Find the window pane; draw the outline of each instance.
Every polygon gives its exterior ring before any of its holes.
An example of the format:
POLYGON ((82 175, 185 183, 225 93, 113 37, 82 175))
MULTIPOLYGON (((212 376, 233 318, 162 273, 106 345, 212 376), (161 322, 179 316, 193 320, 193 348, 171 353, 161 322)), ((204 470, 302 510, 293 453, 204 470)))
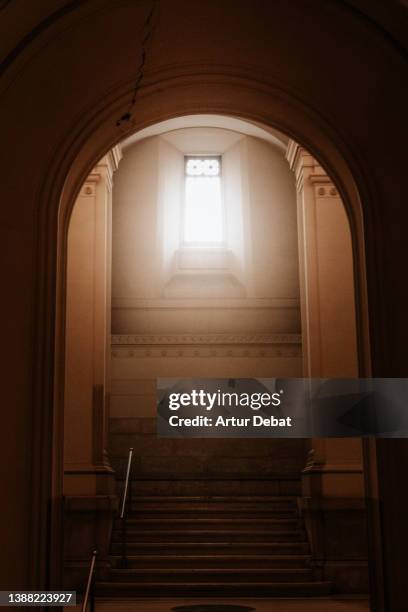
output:
POLYGON ((201 243, 222 242, 223 238, 222 210, 220 177, 192 176, 186 176, 186 183, 185 231, 185 242, 197 242, 201 243))
POLYGON ((221 194, 220 157, 201 158, 197 157, 187 157, 185 165, 185 204, 184 227, 184 241, 191 243, 221 243, 223 239, 223 216, 221 194))
POLYGON ((220 163, 218 158, 188 158, 186 162, 186 176, 218 176, 220 172, 220 163))

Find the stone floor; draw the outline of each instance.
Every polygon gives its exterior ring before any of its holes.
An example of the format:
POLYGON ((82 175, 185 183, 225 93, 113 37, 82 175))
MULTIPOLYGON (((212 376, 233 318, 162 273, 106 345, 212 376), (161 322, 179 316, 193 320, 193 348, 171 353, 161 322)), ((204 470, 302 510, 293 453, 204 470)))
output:
MULTIPOLYGON (((212 600, 151 600, 144 600, 120 601, 97 600, 96 605, 96 612, 170 612, 174 607, 181 606, 204 604, 211 605, 218 603, 225 605, 247 606, 251 608, 254 608, 255 612, 369 612, 370 608, 369 604, 366 600, 336 599, 315 599, 301 600, 277 599, 271 600, 259 599, 251 600, 247 599, 233 600, 220 600, 216 602, 212 600)), ((80 605, 74 609, 80 610, 80 605)))

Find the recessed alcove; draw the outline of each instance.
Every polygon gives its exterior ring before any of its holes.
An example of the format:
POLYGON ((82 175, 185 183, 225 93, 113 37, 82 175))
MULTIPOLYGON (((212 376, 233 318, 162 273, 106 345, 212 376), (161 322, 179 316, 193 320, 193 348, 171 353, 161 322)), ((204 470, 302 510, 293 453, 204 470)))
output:
MULTIPOLYGON (((68 235, 65 425, 65 491, 69 521, 83 521, 83 495, 91 478, 98 494, 103 491, 107 500, 99 519, 108 522, 115 494, 122 492, 129 448, 133 449, 131 489, 142 508, 149 503, 159 533, 136 530, 147 550, 156 543, 170 514, 174 520, 176 554, 201 545, 208 531, 213 539, 204 544, 215 556, 215 565, 230 546, 256 554, 282 540, 283 549, 320 555, 320 543, 333 548, 336 561, 317 574, 301 561, 296 570, 265 568, 262 575, 270 595, 326 595, 332 587, 364 590, 367 581, 363 529, 361 446, 360 441, 285 439, 205 439, 159 438, 156 433, 157 399, 156 379, 262 379, 271 381, 306 376, 354 376, 358 370, 352 246, 350 227, 339 192, 329 176, 309 152, 281 133, 241 119, 211 115, 197 115, 168 120, 140 131, 121 142, 96 165, 83 186, 73 210, 68 235), (343 492, 353 497, 353 503, 329 504, 321 510, 314 498, 317 489, 330 497, 341 479, 343 492), (319 512, 324 512, 330 533, 319 522, 319 539, 308 540, 319 512), (347 549, 335 542, 338 529, 349 529, 354 535, 347 549), (275 530, 274 513, 295 530, 275 530), (339 510, 344 511, 339 526, 331 516, 339 510), (297 570, 305 581, 298 584, 292 579, 297 570), (219 540, 225 531, 232 544, 219 540), (282 576, 283 586, 269 580, 282 576)), ((238 589, 234 571, 218 565, 213 572, 199 564, 182 570, 172 591, 179 593, 189 585, 199 593, 202 580, 211 575, 216 596, 223 576, 230 588, 238 589)), ((100 588, 108 594, 125 586, 117 558, 120 536, 115 528, 111 542, 104 540, 104 558, 120 585, 107 581, 100 588)), ((251 583, 258 569, 240 556, 241 573, 251 583)), ((67 571, 73 581, 80 570, 74 563, 67 571)), ((169 569, 161 565, 154 581, 169 569)), ((140 586, 136 581, 131 587, 136 594, 140 586)), ((71 542, 68 557, 78 544, 71 542)))

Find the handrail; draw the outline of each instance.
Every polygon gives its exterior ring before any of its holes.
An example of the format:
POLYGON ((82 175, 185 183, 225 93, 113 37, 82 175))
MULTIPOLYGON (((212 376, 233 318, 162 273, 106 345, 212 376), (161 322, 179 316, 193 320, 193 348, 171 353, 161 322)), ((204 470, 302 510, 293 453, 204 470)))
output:
POLYGON ((133 450, 132 446, 129 450, 128 462, 127 467, 125 483, 121 508, 120 518, 122 519, 124 518, 125 510, 127 495, 129 480, 133 451, 133 450))
MULTIPOLYGON (((127 465, 126 476, 123 493, 120 516, 122 527, 122 556, 121 565, 123 568, 127 567, 127 518, 125 510, 126 510, 127 495, 129 487, 129 482, 131 470, 133 453, 133 449, 132 446, 129 450, 128 463, 127 465)), ((132 488, 130 485, 130 508, 131 506, 131 500, 132 488)))
MULTIPOLYGON (((93 549, 92 555, 88 577, 86 589, 82 606, 81 612, 86 612, 88 604, 89 597, 91 590, 94 573, 96 558, 98 551, 93 549)), ((91 603, 91 609, 93 610, 94 606, 93 605, 93 597, 91 603)))

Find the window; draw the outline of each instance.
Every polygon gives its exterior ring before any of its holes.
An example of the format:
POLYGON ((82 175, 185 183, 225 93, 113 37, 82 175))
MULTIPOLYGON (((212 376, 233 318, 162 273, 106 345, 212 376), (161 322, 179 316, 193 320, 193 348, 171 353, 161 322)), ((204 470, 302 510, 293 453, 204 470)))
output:
POLYGON ((224 218, 221 191, 221 156, 185 156, 185 196, 184 219, 184 243, 189 246, 220 246, 224 241, 224 218))

